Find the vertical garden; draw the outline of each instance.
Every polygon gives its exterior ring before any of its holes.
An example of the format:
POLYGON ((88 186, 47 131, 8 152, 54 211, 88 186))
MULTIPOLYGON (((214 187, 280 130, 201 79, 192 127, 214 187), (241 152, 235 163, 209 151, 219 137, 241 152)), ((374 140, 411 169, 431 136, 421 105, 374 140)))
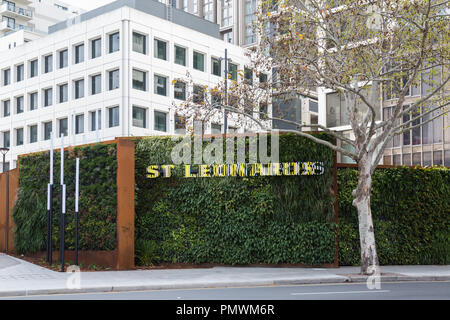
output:
MULTIPOLYGON (((333 152, 304 138, 289 134, 279 135, 279 162, 323 161, 325 169, 324 174, 307 176, 276 176, 193 178, 183 178, 180 166, 175 166, 174 173, 171 178, 147 179, 146 166, 172 164, 171 151, 181 140, 168 137, 151 137, 137 140, 135 152, 136 207, 135 232, 136 263, 145 265, 164 262, 177 263, 254 264, 259 263, 274 264, 283 263, 313 265, 333 264, 336 249, 335 238, 333 180, 333 152)), ((209 142, 205 139, 202 146, 206 148, 209 142)))
MULTIPOLYGON (((66 249, 73 250, 74 246, 74 228, 75 158, 80 157, 80 201, 79 205, 80 219, 80 250, 114 250, 116 245, 117 188, 116 183, 117 162, 116 155, 116 144, 94 144, 96 145, 70 148, 64 152, 64 181, 66 185, 66 249)), ((46 250, 47 200, 47 187, 50 169, 49 151, 25 156, 19 159, 19 187, 16 204, 13 211, 13 217, 15 225, 15 248, 20 253, 32 253, 46 250)), ((53 249, 59 249, 59 225, 61 205, 60 168, 60 153, 55 151, 53 212, 53 249)))

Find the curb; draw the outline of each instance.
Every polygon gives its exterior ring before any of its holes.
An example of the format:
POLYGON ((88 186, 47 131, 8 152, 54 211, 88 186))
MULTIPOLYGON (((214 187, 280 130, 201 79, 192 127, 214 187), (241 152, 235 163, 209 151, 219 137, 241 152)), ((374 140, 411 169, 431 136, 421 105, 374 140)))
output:
MULTIPOLYGON (((241 287, 245 286, 252 287, 287 285, 317 284, 346 283, 362 283, 367 281, 367 277, 357 276, 339 276, 339 278, 318 278, 314 279, 310 278, 299 279, 247 281, 227 282, 206 282, 202 283, 172 284, 145 285, 133 286, 124 285, 122 286, 107 286, 89 287, 78 289, 59 288, 47 289, 40 289, 4 291, 0 291, 0 297, 20 297, 44 295, 69 294, 96 293, 105 293, 120 292, 139 291, 189 289, 195 289, 241 287)), ((381 276, 381 282, 412 281, 450 281, 450 276, 408 276, 396 275, 394 276, 381 276)))

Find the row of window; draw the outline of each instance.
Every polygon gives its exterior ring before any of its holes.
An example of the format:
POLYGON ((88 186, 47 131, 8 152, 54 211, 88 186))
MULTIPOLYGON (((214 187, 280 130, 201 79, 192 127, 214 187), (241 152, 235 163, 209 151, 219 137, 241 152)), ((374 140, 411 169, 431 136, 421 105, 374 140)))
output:
MULTIPOLYGON (((132 119, 132 125, 141 128, 148 128, 148 108, 133 106, 132 119)), ((155 110, 153 112, 153 130, 164 132, 168 132, 168 113, 155 110)), ((101 109, 89 111, 89 131, 102 130, 101 116, 101 109)), ((120 121, 119 106, 107 108, 107 123, 109 129, 120 125, 120 121)), ((85 133, 85 114, 75 114, 71 121, 74 121, 73 134, 81 134, 85 133)), ((57 119, 57 126, 56 131, 59 138, 61 135, 68 136, 68 125, 69 117, 57 119)), ((38 124, 34 124, 27 127, 27 143, 34 143, 38 142, 38 124)), ((25 142, 25 131, 23 127, 14 129, 14 146, 22 146, 25 142)), ((53 127, 53 121, 41 122, 42 140, 49 140, 53 127)), ((184 133, 186 129, 184 118, 175 114, 175 121, 174 126, 175 132, 184 133)), ((10 148, 11 144, 11 135, 9 130, 2 132, 3 143, 3 147, 10 148)), ((220 124, 211 123, 211 133, 220 135, 222 128, 220 124)), ((236 128, 229 128, 235 132, 236 128)))
POLYGON ((402 154, 388 155, 384 156, 384 164, 389 165, 394 165, 417 166, 450 166, 450 150, 431 151, 420 153, 408 153, 402 154))
MULTIPOLYGON (((68 58, 69 56, 67 47, 63 49, 58 50, 56 54, 56 64, 58 69, 63 69, 67 67, 69 63, 68 58)), ((85 43, 81 43, 73 46, 73 64, 78 64, 85 61, 85 43)), ((90 40, 90 58, 94 59, 101 56, 102 37, 90 40)), ((119 40, 119 31, 108 35, 108 53, 118 52, 120 47, 119 40)), ((42 68, 41 73, 46 74, 53 71, 53 63, 54 55, 52 53, 42 57, 42 68)), ((25 63, 14 65, 14 82, 22 82, 25 78, 25 63)), ((37 77, 39 73, 38 58, 28 61, 28 77, 31 78, 37 77)), ((2 77, 1 82, 3 86, 11 85, 12 81, 11 68, 2 69, 2 77)))

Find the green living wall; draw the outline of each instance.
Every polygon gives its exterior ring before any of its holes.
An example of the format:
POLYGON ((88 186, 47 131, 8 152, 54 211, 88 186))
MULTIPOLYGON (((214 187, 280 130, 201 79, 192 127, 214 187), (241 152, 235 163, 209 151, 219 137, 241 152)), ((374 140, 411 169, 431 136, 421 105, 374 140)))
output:
MULTIPOLYGON (((170 178, 147 179, 146 168, 150 165, 172 164, 170 151, 182 138, 173 140, 169 137, 153 137, 136 140, 135 160, 136 170, 136 218, 135 231, 137 264, 148 264, 157 262, 239 264, 267 263, 271 264, 284 263, 315 265, 333 263, 335 251, 335 232, 332 188, 333 178, 333 153, 327 148, 292 134, 280 135, 280 162, 322 161, 326 170, 323 175, 303 176, 199 178, 182 178, 181 166, 176 166, 174 175, 170 178)), ((332 140, 324 134, 320 136, 325 139, 332 140)), ((205 140, 204 147, 209 144, 205 140)))
MULTIPOLYGON (((115 144, 96 144, 91 146, 75 147, 65 151, 64 167, 65 171, 66 197, 66 249, 73 250, 74 244, 75 160, 76 156, 80 158, 80 195, 79 202, 80 222, 79 245, 80 250, 114 250, 116 246, 116 217, 117 213, 116 178, 117 165, 115 144)), ((49 181, 49 151, 30 155, 20 158, 19 175, 19 186, 17 202, 13 211, 13 218, 16 226, 15 235, 15 247, 19 253, 32 253, 46 250, 47 200, 47 185, 49 181)), ((60 152, 55 152, 54 159, 53 238, 53 249, 59 249, 59 225, 61 208, 60 165, 60 152)))
MULTIPOLYGON (((450 168, 417 168, 397 167, 399 168, 379 169, 374 172, 371 203, 377 248, 380 264, 385 265, 426 264, 450 264, 450 168)), ((356 209, 352 205, 352 190, 357 186, 357 172, 354 168, 338 169, 339 261, 340 265, 360 265, 360 247, 356 209)))

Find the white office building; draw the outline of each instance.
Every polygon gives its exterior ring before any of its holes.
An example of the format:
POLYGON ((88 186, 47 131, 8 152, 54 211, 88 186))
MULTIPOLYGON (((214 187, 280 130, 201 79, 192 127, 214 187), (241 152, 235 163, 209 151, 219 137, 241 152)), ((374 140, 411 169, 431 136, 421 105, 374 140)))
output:
MULTIPOLYGON (((50 132, 56 134, 55 145, 59 145, 63 134, 66 146, 108 140, 123 136, 168 135, 183 127, 183 122, 177 115, 173 102, 181 101, 198 86, 215 86, 225 74, 218 58, 222 57, 226 47, 232 61, 231 70, 243 69, 247 62, 242 48, 222 41, 218 25, 177 9, 168 11, 165 5, 153 0, 120 0, 110 4, 82 14, 72 19, 50 26, 49 34, 12 49, 6 54, 0 54, 0 146, 11 148, 6 157, 9 169, 16 167, 18 155, 50 149, 50 132), (173 83, 175 79, 185 78, 187 70, 191 75, 194 83, 193 87, 180 81, 173 83)), ((216 123, 208 123, 204 133, 219 133, 224 122, 218 118, 216 123)), ((235 125, 231 118, 228 123, 230 130, 235 125)))

